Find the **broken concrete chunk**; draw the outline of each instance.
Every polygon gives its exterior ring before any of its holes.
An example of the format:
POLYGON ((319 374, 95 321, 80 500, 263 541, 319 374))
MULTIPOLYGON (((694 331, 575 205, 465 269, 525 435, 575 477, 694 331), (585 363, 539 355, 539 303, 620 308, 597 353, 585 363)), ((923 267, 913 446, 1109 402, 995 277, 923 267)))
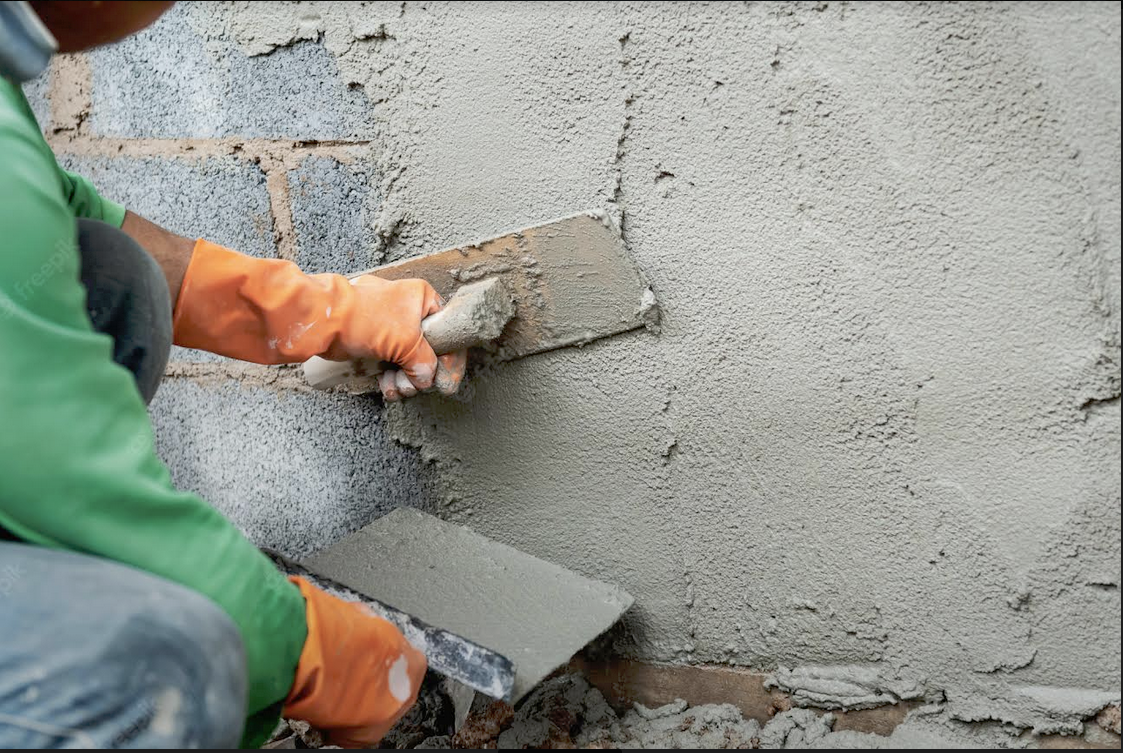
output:
POLYGON ((808 709, 793 709, 779 714, 771 720, 760 734, 760 748, 803 748, 810 747, 827 736, 832 730, 836 717, 829 713, 821 715, 808 709))
POLYGON ((653 720, 668 717, 685 711, 688 705, 686 701, 678 698, 676 701, 654 709, 645 706, 639 703, 634 704, 634 712, 641 718, 647 720, 653 720))
POLYGON ((1121 731, 1121 711, 1119 703, 1105 707, 1096 717, 1096 722, 1104 729, 1118 735, 1121 731))
POLYGON ((835 665, 831 666, 806 666, 788 669, 781 665, 764 684, 767 689, 777 688, 789 693, 795 705, 832 709, 866 709, 924 697, 924 684, 913 678, 898 676, 892 669, 878 665, 835 665))

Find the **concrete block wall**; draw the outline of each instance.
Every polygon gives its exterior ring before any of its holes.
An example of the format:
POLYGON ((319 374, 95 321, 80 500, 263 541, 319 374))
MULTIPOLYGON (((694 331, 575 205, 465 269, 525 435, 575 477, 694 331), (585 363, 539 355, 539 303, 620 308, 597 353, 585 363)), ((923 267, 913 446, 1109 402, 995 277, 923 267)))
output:
POLYGON ((617 647, 642 660, 755 667, 808 704, 844 708, 926 698, 942 724, 995 719, 1008 731, 1073 732, 1119 694, 1120 646, 1120 18, 1118 4, 582 3, 233 3, 183 3, 134 41, 56 63, 49 83, 31 87, 61 157, 156 221, 255 253, 293 259, 312 271, 351 271, 591 207, 614 212, 663 309, 662 328, 508 364, 471 384, 461 401, 422 399, 386 411, 370 400, 306 392, 292 369, 264 369, 179 350, 153 410, 162 450, 178 483, 200 491, 261 542, 295 553, 314 550, 397 504, 418 504, 534 554, 624 586, 638 599, 617 647))

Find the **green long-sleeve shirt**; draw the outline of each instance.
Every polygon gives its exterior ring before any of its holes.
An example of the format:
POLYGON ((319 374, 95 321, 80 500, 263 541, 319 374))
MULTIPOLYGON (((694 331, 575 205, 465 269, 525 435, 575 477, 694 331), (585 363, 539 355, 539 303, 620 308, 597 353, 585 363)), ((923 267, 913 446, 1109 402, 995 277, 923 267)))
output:
POLYGON ((80 284, 75 217, 95 218, 120 227, 126 210, 99 195, 88 181, 61 169, 42 135, 20 88, 0 77, 0 449, 0 525, 27 542, 101 556, 156 574, 202 593, 219 605, 237 624, 245 646, 249 684, 247 737, 253 737, 275 717, 275 704, 288 693, 306 634, 304 598, 232 524, 196 495, 176 490, 165 466, 156 454, 147 410, 129 371, 113 362, 111 338, 93 331, 87 314, 85 288, 80 284))

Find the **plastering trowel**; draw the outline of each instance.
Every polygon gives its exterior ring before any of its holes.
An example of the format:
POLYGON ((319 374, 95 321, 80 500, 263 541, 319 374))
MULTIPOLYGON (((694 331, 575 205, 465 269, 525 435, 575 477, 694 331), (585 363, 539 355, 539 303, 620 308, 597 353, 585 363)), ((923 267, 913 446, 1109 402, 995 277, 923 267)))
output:
POLYGON ((398 627, 409 641, 425 654, 431 669, 485 696, 514 703, 596 637, 611 627, 632 604, 632 597, 619 588, 580 575, 414 509, 400 508, 298 565, 270 552, 281 570, 304 577, 317 586, 346 600, 361 602, 398 627))
MULTIPOLYGON (((445 309, 422 322, 425 336, 438 354, 488 344, 496 360, 508 360, 572 345, 578 345, 655 323, 658 316, 654 295, 626 253, 619 231, 605 212, 589 211, 425 256, 408 259, 363 273, 390 279, 424 278, 449 302, 445 309)), ((383 364, 374 360, 339 362, 313 358, 304 364, 305 379, 314 388, 342 387, 354 393, 374 392, 383 364)))

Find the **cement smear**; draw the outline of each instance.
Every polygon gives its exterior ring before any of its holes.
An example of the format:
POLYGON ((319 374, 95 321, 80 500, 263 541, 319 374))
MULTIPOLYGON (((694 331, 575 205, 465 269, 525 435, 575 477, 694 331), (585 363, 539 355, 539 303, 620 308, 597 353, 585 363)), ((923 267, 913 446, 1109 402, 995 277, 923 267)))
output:
MULTIPOLYGON (((1120 670, 1120 13, 1118 4, 431 4, 236 4, 192 8, 192 23, 257 55, 299 39, 321 38, 348 83, 362 87, 379 117, 370 150, 383 176, 373 249, 385 262, 591 206, 609 206, 662 308, 662 334, 638 333, 499 366, 470 384, 467 402, 422 398, 389 414, 397 436, 432 459, 443 515, 551 561, 620 584, 637 597, 622 650, 652 660, 727 663, 763 668, 838 667, 832 680, 877 699, 917 682, 942 698, 944 718, 1006 722, 1020 729, 1072 724, 1104 695, 1118 697, 1120 670), (1069 703, 1068 691, 1097 701, 1069 703)), ((842 697, 804 683, 809 703, 842 697)))
POLYGON ((789 693, 795 705, 832 709, 865 709, 923 698, 925 689, 921 683, 899 677, 880 666, 832 666, 822 667, 806 666, 791 670, 781 667, 777 669, 772 679, 765 683, 766 687, 778 688, 789 693))

